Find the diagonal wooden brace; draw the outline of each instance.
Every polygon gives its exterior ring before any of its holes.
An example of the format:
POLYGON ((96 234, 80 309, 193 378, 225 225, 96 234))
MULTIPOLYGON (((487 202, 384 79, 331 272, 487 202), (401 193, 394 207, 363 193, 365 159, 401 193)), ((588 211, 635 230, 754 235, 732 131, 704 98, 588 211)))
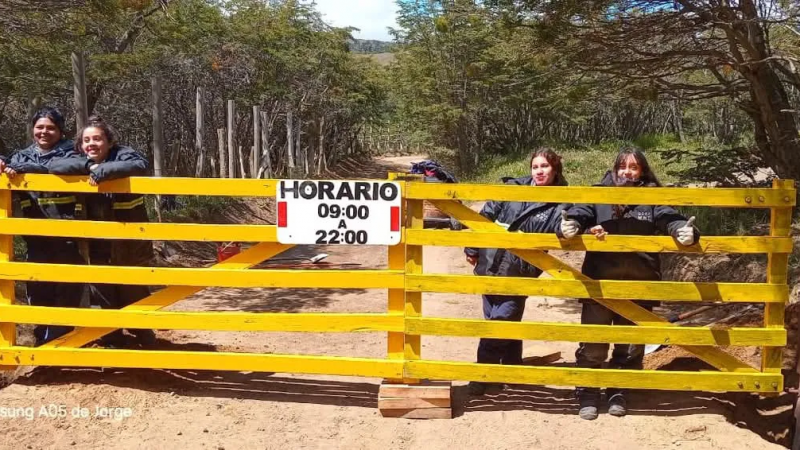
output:
MULTIPOLYGON (((546 272, 555 278, 567 279, 586 280, 590 279, 559 259, 539 250, 508 249, 513 253, 529 263, 546 272)), ((479 231, 506 232, 502 227, 493 223, 468 207, 455 201, 439 200, 430 200, 438 209, 456 219, 471 230, 479 231)), ((647 326, 678 326, 643 308, 632 301, 608 300, 600 298, 593 298, 600 304, 638 325, 647 326)), ((733 356, 717 348, 704 346, 680 346, 684 349, 692 353, 702 360, 722 371, 741 372, 759 372, 755 368, 733 356)))
MULTIPOLYGON (((293 246, 269 242, 263 242, 252 247, 247 250, 211 267, 211 269, 246 269, 254 266, 266 260, 291 248, 293 246)), ((205 287, 179 286, 170 286, 124 308, 125 310, 144 311, 153 311, 162 309, 205 289, 205 287)), ((103 336, 114 331, 114 328, 76 328, 75 330, 42 346, 44 348, 78 348, 103 336)))

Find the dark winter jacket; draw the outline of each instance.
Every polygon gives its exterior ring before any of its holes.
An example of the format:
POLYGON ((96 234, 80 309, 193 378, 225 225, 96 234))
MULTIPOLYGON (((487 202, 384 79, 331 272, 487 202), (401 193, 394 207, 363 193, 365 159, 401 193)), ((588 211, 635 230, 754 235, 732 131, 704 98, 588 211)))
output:
MULTIPOLYGON (((19 203, 23 217, 39 219, 74 219, 78 202, 76 195, 70 193, 23 191, 14 191, 14 197, 19 203)), ((13 154, 8 158, 2 158, 7 165, 18 173, 48 173, 50 164, 55 161, 76 155, 73 146, 73 142, 69 140, 61 140, 54 148, 47 152, 41 152, 36 144, 30 146, 13 154)), ((70 238, 32 236, 24 236, 29 252, 29 260, 32 253, 65 253, 70 255, 68 259, 73 260, 72 255, 77 249, 76 239, 70 238)))
MULTIPOLYGON (((149 164, 143 156, 131 148, 123 146, 114 146, 110 151, 107 159, 94 169, 89 169, 95 163, 82 154, 56 160, 49 167, 51 173, 65 175, 87 174, 98 183, 121 178, 146 175, 149 164)), ((101 193, 84 195, 85 217, 89 220, 125 222, 149 222, 144 195, 125 193, 101 193)), ((149 265, 153 256, 152 241, 128 240, 108 240, 92 239, 90 243, 90 263, 130 266, 140 266, 149 265)))
MULTIPOLYGON (((484 206, 480 214, 511 232, 518 231, 529 233, 553 233, 560 223, 561 211, 571 205, 551 203, 528 202, 488 201, 484 206)), ((474 270, 475 275, 512 276, 538 277, 542 271, 519 258, 506 249, 484 248, 466 248, 465 253, 469 256, 477 256, 478 260, 474 270)), ((515 179, 505 179, 506 184, 528 186, 532 186, 532 178, 529 176, 515 179)), ((566 185, 565 181, 559 185, 566 185)))
MULTIPOLYGON (((677 238, 677 230, 686 224, 687 219, 671 206, 635 205, 581 204, 571 207, 568 211, 568 217, 579 222, 581 231, 585 231, 600 224, 609 235, 670 235, 677 238)), ((582 273, 593 279, 636 280, 661 280, 660 258, 657 253, 629 252, 587 252, 582 268, 582 273)), ((597 186, 614 186, 610 171, 597 186)), ((699 232, 695 228, 695 240, 699 239, 699 232)), ((558 226, 557 235, 563 237, 558 226)), ((644 187, 653 187, 654 185, 642 185, 644 187)))

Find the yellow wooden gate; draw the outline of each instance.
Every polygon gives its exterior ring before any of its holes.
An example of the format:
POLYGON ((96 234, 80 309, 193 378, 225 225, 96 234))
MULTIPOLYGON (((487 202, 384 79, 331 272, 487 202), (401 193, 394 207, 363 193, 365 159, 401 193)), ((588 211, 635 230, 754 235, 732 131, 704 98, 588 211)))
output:
MULTIPOLYGON (((418 379, 487 381, 514 383, 690 390, 773 392, 782 391, 781 348, 785 343, 784 306, 788 299, 787 266, 792 247, 789 231, 796 194, 793 181, 777 180, 771 189, 610 188, 494 186, 455 184, 428 184, 412 179, 402 180, 406 221, 403 244, 389 247, 387 270, 247 270, 291 247, 277 243, 275 226, 96 222, 11 218, 11 195, 14 190, 96 193, 83 177, 26 175, 0 181, 0 367, 7 369, 22 365, 125 367, 257 371, 362 376, 413 382, 418 379), (746 237, 704 237, 692 247, 681 247, 669 236, 608 236, 602 242, 590 236, 562 242, 553 235, 509 233, 457 201, 486 199, 581 203, 662 204, 771 209, 770 236, 746 237), (681 346, 720 372, 684 372, 609 370, 545 367, 516 367, 427 360, 421 355, 420 336, 437 335, 585 342, 662 343, 681 346), (137 328, 248 331, 388 332, 388 353, 385 359, 272 354, 80 348, 117 328, 137 328), (13 235, 63 236, 120 239, 256 242, 251 248, 210 268, 167 268, 59 265, 13 262, 13 235), (706 283, 591 280, 546 252, 554 249, 582 251, 632 251, 714 253, 768 253, 767 283, 706 283), (574 298, 591 297, 639 326, 606 326, 551 323, 519 323, 423 317, 422 292, 515 294, 574 298), (161 310, 209 286, 240 288, 265 287, 367 289, 388 289, 388 311, 382 314, 190 312, 165 312, 161 310), (122 310, 99 310, 35 307, 14 304, 14 282, 25 281, 96 282, 169 286, 122 310), (430 246, 504 247, 553 276, 551 280, 422 273, 423 247, 430 246), (688 302, 749 302, 766 304, 762 328, 679 327, 628 300, 640 298, 688 302), (20 323, 78 326, 70 334, 37 348, 16 346, 16 327, 20 323), (466 231, 423 230, 423 203, 426 199, 470 228, 466 231), (756 368, 721 350, 720 346, 762 346, 762 367, 756 368)), ((104 183, 100 191, 146 194, 274 197, 277 180, 165 178, 133 178, 104 183)))

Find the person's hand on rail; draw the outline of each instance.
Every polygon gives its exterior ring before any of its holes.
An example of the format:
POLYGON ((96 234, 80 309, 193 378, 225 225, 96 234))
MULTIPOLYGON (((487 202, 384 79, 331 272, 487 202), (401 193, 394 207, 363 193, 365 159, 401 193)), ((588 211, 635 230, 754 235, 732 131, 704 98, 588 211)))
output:
POLYGON ((677 230, 677 239, 680 244, 685 246, 689 246, 694 244, 695 240, 695 231, 693 225, 695 221, 695 216, 692 216, 686 223, 685 225, 677 230))

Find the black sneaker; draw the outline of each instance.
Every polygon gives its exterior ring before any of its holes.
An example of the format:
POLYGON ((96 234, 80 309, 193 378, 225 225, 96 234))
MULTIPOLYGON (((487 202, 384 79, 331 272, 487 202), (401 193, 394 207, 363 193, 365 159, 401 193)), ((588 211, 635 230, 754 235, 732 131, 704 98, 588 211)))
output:
POLYGON ((611 396, 608 401, 608 411, 610 415, 618 417, 622 417, 626 415, 627 411, 626 404, 626 400, 622 393, 616 393, 611 396))

